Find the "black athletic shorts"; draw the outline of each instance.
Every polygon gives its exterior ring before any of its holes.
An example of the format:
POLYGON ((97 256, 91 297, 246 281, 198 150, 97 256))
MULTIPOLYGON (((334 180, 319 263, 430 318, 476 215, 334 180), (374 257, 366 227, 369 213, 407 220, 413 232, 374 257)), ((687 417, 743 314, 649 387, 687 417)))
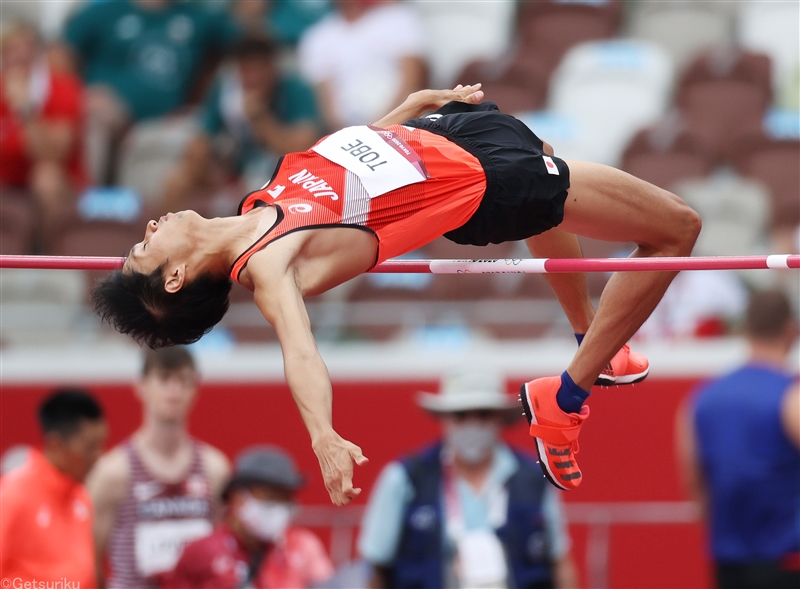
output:
POLYGON ((407 121, 404 125, 426 130, 444 136, 476 157, 484 168, 487 182, 486 191, 479 207, 470 219, 462 226, 444 235, 458 244, 475 245, 521 240, 543 232, 560 224, 563 219, 564 204, 569 186, 569 169, 565 162, 555 157, 548 158, 555 167, 548 174, 548 163, 543 157, 543 143, 526 125, 512 116, 500 112, 494 103, 488 102, 474 105, 458 102, 451 102, 427 116, 407 121))

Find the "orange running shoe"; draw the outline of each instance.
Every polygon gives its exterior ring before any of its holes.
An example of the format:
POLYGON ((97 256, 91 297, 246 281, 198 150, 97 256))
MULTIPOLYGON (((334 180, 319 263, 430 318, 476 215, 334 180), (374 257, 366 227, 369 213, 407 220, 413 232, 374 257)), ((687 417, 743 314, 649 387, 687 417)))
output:
POLYGON ((563 490, 575 489, 580 485, 582 475, 575 458, 579 448, 577 438, 583 423, 589 415, 589 408, 583 405, 580 414, 563 412, 556 402, 556 394, 561 385, 561 377, 548 377, 534 380, 521 386, 520 397, 524 412, 530 427, 530 433, 535 439, 539 463, 547 479, 554 485, 563 490))
POLYGON ((631 384, 637 383, 643 381, 647 376, 649 372, 649 362, 643 354, 631 351, 630 346, 626 344, 620 350, 613 358, 596 380, 595 385, 604 386, 631 384))

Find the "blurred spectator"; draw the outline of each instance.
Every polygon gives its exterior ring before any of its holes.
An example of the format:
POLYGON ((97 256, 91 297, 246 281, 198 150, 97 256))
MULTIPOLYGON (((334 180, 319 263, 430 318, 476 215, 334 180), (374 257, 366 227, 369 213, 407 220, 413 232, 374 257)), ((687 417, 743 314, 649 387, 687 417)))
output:
POLYGON ((293 496, 304 481, 290 456, 277 447, 254 447, 243 452, 238 459, 234 476, 226 491, 226 513, 224 519, 210 535, 187 545, 167 585, 179 589, 199 588, 232 589, 249 586, 256 589, 289 588, 306 588, 327 579, 333 574, 333 567, 319 539, 308 530, 289 526, 296 509, 293 496))
POLYGON ((87 0, 60 0, 47 2, 40 1, 26 2, 3 2, 2 19, 5 23, 17 21, 22 21, 34 27, 47 43, 56 40, 60 35, 65 21, 76 8, 87 0))
POLYGON ((200 3, 178 2, 174 0, 116 0, 112 2, 89 3, 70 19, 65 28, 64 39, 70 50, 64 59, 80 72, 89 87, 87 101, 90 129, 89 142, 91 171, 96 183, 107 182, 109 148, 114 147, 129 123, 165 115, 185 105, 198 73, 211 53, 225 49, 238 35, 238 28, 224 13, 207 11, 200 3))
POLYGON ((81 390, 59 390, 44 400, 39 409, 39 420, 44 438, 43 450, 32 449, 25 463, 0 479, 0 570, 4 584, 10 580, 29 586, 63 586, 65 581, 73 586, 96 587, 94 553, 92 539, 92 506, 83 482, 102 451, 107 434, 107 427, 101 408, 93 397, 81 390))
POLYGON ((1 45, 0 96, 0 186, 5 196, 15 192, 23 194, 31 201, 38 224, 35 234, 36 249, 47 250, 67 212, 74 205, 74 196, 86 183, 82 162, 82 86, 77 78, 69 74, 53 70, 47 63, 41 41, 36 30, 28 25, 16 23, 3 32, 1 45))
POLYGON ((407 95, 424 87, 426 77, 422 25, 412 6, 390 0, 336 0, 337 10, 307 30, 299 42, 300 71, 315 87, 319 106, 329 130, 334 131, 346 126, 365 124, 375 121, 405 99, 407 95))
POLYGON ((691 495, 696 499, 709 523, 711 550, 715 565, 717 583, 720 588, 745 589, 795 588, 800 586, 800 393, 793 375, 788 373, 786 361, 798 332, 787 297, 779 292, 763 291, 753 295, 746 314, 745 331, 750 348, 749 359, 744 366, 704 386, 696 392, 682 414, 677 437, 685 475, 691 495))
POLYGON ((319 138, 314 92, 299 79, 281 75, 278 70, 275 45, 262 36, 248 36, 235 47, 233 54, 234 62, 222 70, 205 101, 201 117, 203 132, 191 141, 178 167, 168 176, 165 186, 165 211, 186 208, 185 202, 193 196, 210 196, 221 189, 227 178, 226 169, 215 158, 212 142, 221 143, 227 138, 234 151, 230 167, 236 176, 243 175, 246 192, 258 189, 271 174, 279 155, 307 150, 319 138))
POLYGON ((158 586, 157 575, 173 569, 183 544, 206 534, 212 529, 217 501, 229 475, 229 462, 220 451, 191 437, 187 430, 187 417, 197 394, 198 374, 193 358, 183 346, 146 351, 141 379, 135 388, 143 406, 143 425, 131 437, 102 457, 87 483, 95 505, 95 541, 99 563, 107 556, 112 569, 107 587, 141 589, 158 586))
POLYGON ((231 10, 244 29, 251 33, 265 34, 281 45, 296 45, 305 30, 330 12, 332 8, 332 2, 328 0, 233 0, 231 10))
POLYGON ((648 319, 637 332, 636 338, 641 341, 656 341, 668 339, 690 339, 696 337, 720 337, 728 334, 733 323, 746 309, 748 298, 748 291, 735 271, 693 271, 680 273, 670 286, 661 301, 648 319))
POLYGON ((440 419, 444 440, 400 462, 391 462, 383 471, 369 499, 358 544, 361 555, 374 566, 373 587, 472 587, 563 588, 576 586, 577 580, 561 504, 555 490, 547 483, 534 459, 507 446, 500 437, 502 428, 519 415, 519 402, 503 393, 503 380, 499 374, 473 370, 449 374, 443 381, 441 394, 422 393, 418 403, 440 419))

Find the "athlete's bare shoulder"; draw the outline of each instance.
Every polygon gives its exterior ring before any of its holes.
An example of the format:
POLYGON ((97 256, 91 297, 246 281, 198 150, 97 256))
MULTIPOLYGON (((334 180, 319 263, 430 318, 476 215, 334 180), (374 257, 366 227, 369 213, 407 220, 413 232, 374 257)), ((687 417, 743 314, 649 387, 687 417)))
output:
POLYGON ((126 496, 130 479, 130 466, 128 458, 123 446, 117 446, 105 454, 99 459, 87 478, 86 486, 92 496, 96 501, 100 496, 106 501, 121 501, 126 496))
POLYGON ((203 466, 212 488, 212 495, 215 497, 220 497, 225 485, 226 485, 230 476, 231 470, 230 462, 225 454, 218 449, 204 442, 201 447, 201 453, 203 466))
POLYGON ((291 281, 303 296, 316 296, 367 271, 374 264, 377 254, 377 240, 373 233, 353 227, 326 227, 306 229, 294 232, 275 241, 251 257, 242 277, 250 283, 245 285, 258 293, 259 288, 269 290, 276 282, 291 281))

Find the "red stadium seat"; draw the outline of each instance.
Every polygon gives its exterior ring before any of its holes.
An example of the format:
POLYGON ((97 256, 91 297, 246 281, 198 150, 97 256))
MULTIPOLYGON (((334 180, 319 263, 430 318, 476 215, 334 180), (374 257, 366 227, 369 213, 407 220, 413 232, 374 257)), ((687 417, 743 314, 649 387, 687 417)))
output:
POLYGON ((699 140, 686 130, 685 125, 679 120, 670 119, 638 132, 628 145, 622 156, 621 169, 639 178, 666 189, 676 182, 690 178, 704 176, 712 171, 715 162, 713 157, 699 140))
POLYGON ((519 27, 520 45, 519 52, 527 58, 536 59, 541 61, 548 75, 554 70, 568 49, 583 42, 610 38, 615 35, 620 25, 622 4, 621 0, 609 0, 605 2, 559 2, 551 1, 527 2, 522 5, 519 27))
POLYGON ((742 136, 760 130, 763 118, 772 98, 769 57, 762 54, 746 52, 731 48, 713 50, 705 53, 691 64, 679 82, 676 101, 686 120, 690 131, 713 153, 723 155, 732 143, 742 136))
POLYGON ((738 151, 731 154, 731 158, 740 174, 762 181, 771 191, 772 213, 772 226, 796 226, 800 221, 800 170, 797 165, 800 160, 800 139, 773 139, 760 134, 737 143, 738 151))

